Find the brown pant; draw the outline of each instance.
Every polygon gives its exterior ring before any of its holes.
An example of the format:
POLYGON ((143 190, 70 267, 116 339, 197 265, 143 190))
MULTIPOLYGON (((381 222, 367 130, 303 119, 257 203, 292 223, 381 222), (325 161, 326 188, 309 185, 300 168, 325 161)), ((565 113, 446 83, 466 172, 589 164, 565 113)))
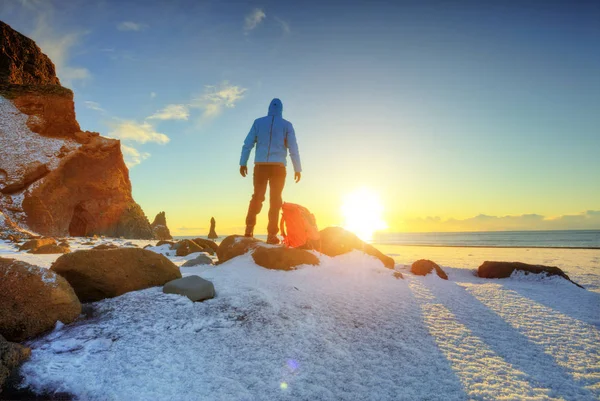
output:
POLYGON ((254 192, 250 202, 246 219, 246 231, 253 230, 256 223, 256 216, 260 213, 265 197, 267 185, 269 183, 270 191, 270 207, 268 217, 269 221, 268 226, 268 235, 277 235, 279 228, 278 222, 279 214, 283 202, 282 197, 282 193, 285 183, 286 173, 286 169, 283 165, 275 164, 257 164, 254 168, 253 180, 254 186, 254 192))

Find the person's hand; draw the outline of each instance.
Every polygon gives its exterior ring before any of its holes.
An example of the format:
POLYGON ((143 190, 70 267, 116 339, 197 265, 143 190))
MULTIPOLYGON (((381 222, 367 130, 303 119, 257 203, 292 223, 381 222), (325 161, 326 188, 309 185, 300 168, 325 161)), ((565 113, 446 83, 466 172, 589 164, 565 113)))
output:
POLYGON ((248 173, 248 169, 247 166, 240 166, 240 175, 241 173, 242 177, 246 177, 247 173, 248 173))
POLYGON ((301 174, 300 172, 296 172, 294 178, 296 183, 298 183, 301 179, 301 174))

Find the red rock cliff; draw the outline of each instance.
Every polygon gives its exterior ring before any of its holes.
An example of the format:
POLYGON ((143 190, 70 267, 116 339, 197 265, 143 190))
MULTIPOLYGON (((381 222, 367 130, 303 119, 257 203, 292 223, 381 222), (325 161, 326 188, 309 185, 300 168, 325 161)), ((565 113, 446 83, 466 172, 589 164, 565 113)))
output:
POLYGON ((152 228, 142 210, 132 198, 128 170, 124 163, 119 141, 102 137, 95 133, 82 132, 76 119, 72 91, 61 86, 52 62, 33 41, 0 21, 0 210, 14 222, 24 227, 44 235, 62 236, 67 235, 80 236, 98 234, 131 238, 153 238, 152 228))

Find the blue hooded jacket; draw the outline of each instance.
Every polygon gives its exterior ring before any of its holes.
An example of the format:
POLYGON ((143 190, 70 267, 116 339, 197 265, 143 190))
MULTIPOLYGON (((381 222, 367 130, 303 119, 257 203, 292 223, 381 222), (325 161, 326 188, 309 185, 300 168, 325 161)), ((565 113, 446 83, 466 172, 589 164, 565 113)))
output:
POLYGON ((302 172, 298 147, 293 126, 290 122, 282 118, 282 114, 283 106, 281 100, 274 98, 269 105, 268 115, 255 120, 244 142, 241 155, 240 162, 240 166, 246 166, 252 149, 256 143, 255 160, 255 164, 264 163, 273 163, 287 165, 288 148, 295 172, 302 172))

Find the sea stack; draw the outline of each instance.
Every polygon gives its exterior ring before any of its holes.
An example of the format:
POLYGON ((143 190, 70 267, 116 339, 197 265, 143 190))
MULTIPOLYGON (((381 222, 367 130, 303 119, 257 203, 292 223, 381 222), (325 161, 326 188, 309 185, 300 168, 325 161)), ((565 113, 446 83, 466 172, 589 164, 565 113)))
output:
POLYGON ((215 230, 216 224, 214 217, 211 217, 210 224, 211 222, 210 229, 208 236, 209 239, 217 239, 218 237, 218 236, 215 230))
POLYGON ((158 213, 155 218, 151 225, 154 234, 154 238, 158 240, 170 240, 174 238, 170 235, 170 231, 167 225, 165 211, 158 213))
POLYGON ((82 132, 76 118, 72 91, 62 86, 56 74, 54 64, 32 40, 17 32, 0 20, 0 211, 16 225, 46 236, 86 236, 96 234, 117 237, 152 239, 154 235, 148 220, 141 208, 133 199, 129 174, 122 155, 120 141, 103 137, 93 132, 82 132))

